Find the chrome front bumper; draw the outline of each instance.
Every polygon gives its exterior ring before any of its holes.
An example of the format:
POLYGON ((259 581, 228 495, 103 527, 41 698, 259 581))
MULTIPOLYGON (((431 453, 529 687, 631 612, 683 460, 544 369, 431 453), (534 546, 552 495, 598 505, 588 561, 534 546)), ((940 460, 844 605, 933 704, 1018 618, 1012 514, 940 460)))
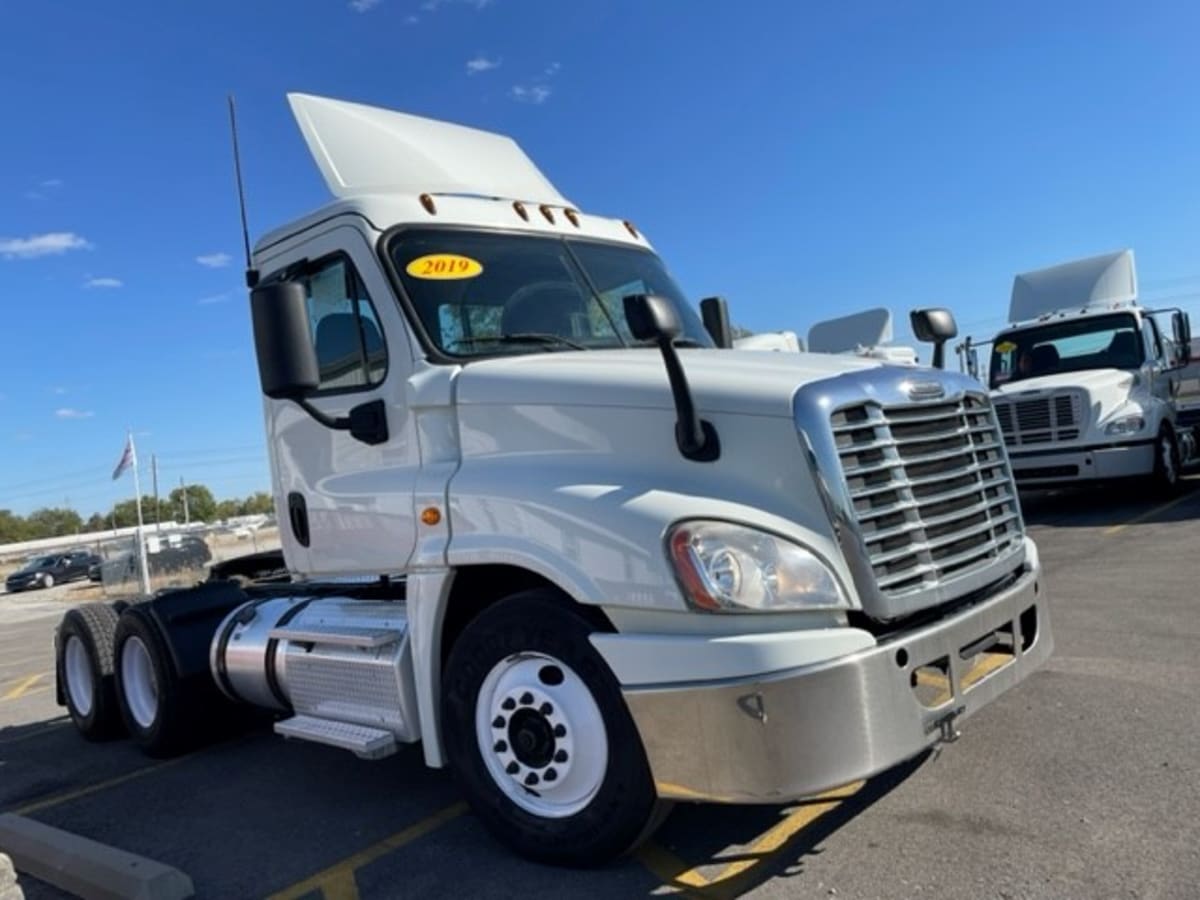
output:
POLYGON ((1036 562, 1005 590, 959 614, 865 650, 816 665, 724 681, 625 688, 625 698, 640 733, 660 796, 679 799, 741 803, 772 803, 807 796, 885 771, 953 734, 955 724, 1020 682, 1052 653, 1053 642, 1045 594, 1036 562), (1011 648, 994 670, 979 678, 980 647, 994 634, 1003 634, 1011 648), (918 698, 918 688, 928 665, 941 659, 949 664, 941 696, 918 698))

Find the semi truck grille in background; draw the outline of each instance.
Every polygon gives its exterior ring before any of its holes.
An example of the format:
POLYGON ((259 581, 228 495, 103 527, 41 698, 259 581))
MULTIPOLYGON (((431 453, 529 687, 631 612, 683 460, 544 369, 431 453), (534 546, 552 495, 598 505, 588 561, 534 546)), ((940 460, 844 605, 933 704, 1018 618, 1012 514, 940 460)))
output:
POLYGON ((854 512, 880 592, 886 595, 904 594, 948 581, 986 566, 1020 546, 1023 535, 1016 491, 1003 451, 1000 436, 987 399, 969 395, 957 401, 885 407, 867 402, 838 410, 831 415, 835 441, 854 512))
POLYGON ((1050 396, 1019 400, 996 400, 995 405, 996 415, 1001 427, 1005 441, 1011 446, 1028 445, 1074 440, 1079 437, 1082 414, 1082 396, 1077 392, 1065 392, 1050 396))

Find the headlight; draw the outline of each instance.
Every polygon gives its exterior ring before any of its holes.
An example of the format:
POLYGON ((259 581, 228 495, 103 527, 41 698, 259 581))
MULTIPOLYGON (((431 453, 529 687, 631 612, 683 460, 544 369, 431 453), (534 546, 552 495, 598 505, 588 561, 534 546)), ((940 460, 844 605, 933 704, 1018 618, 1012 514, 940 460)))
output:
POLYGON ((669 555, 691 606, 708 611, 743 610, 771 611, 846 608, 849 604, 834 576, 825 563, 804 547, 762 531, 724 522, 694 521, 677 525, 668 536, 669 555))
POLYGON ((1140 415, 1125 415, 1113 420, 1104 427, 1105 434, 1110 436, 1135 434, 1143 429, 1145 425, 1145 419, 1140 415))

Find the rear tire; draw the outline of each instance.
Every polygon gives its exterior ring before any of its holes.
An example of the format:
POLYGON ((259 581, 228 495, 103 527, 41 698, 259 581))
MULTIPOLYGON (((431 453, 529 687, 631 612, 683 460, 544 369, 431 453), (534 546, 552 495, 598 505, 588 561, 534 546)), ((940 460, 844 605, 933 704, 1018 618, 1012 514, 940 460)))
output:
POLYGON ((614 676, 587 638, 595 628, 563 604, 560 596, 549 589, 536 589, 517 593, 493 605, 468 624, 454 645, 444 671, 442 708, 445 743, 449 763, 472 808, 496 838, 526 858, 559 865, 586 866, 602 864, 636 847, 662 819, 666 807, 658 800, 642 743, 614 676))
POLYGON ((114 651, 116 691, 122 718, 131 737, 146 754, 155 757, 169 757, 185 752, 198 743, 201 723, 208 717, 201 714, 203 710, 190 703, 186 686, 177 676, 168 649, 149 616, 136 605, 122 612, 115 634, 114 651))
POLYGON ((1180 455, 1177 441, 1173 429, 1163 424, 1155 441, 1155 460, 1152 478, 1153 486, 1158 493, 1168 497, 1179 489, 1180 469, 1180 455))
POLYGON ((124 734, 124 729, 117 700, 114 672, 114 639, 119 617, 118 611, 106 604, 97 603, 83 605, 68 611, 59 627, 56 638, 56 667, 62 699, 77 730, 88 740, 97 741, 109 739, 124 734))

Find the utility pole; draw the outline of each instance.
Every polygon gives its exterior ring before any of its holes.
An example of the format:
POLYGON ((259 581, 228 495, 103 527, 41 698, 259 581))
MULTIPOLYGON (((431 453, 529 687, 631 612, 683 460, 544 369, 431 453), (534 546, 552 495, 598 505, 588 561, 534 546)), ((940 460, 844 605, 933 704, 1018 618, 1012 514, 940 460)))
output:
POLYGON ((182 476, 180 479, 180 486, 183 500, 185 524, 185 527, 190 524, 190 519, 188 497, 187 489, 182 476))
POLYGON ((161 507, 158 484, 158 471, 156 454, 152 454, 152 469, 153 487, 155 503, 155 512, 156 532, 161 532, 161 507))

